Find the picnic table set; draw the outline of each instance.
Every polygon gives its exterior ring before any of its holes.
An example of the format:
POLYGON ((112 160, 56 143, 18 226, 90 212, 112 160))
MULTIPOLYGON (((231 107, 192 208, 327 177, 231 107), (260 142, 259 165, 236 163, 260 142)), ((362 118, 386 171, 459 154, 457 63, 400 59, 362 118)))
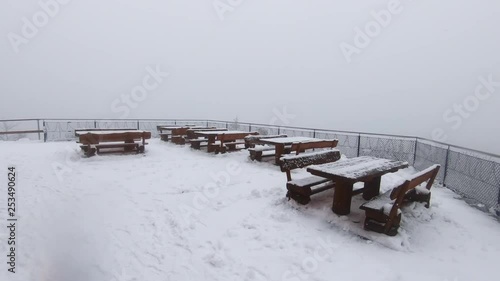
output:
MULTIPOLYGON (((332 212, 340 216, 350 215, 352 197, 361 194, 366 202, 359 207, 365 211, 364 229, 392 236, 396 235, 401 222, 401 207, 407 202, 423 202, 427 208, 430 204, 430 190, 439 170, 440 165, 434 165, 425 170, 408 177, 403 181, 395 185, 386 193, 380 194, 381 180, 384 175, 409 167, 408 162, 365 156, 344 159, 337 148, 338 140, 329 140, 307 137, 289 137, 285 135, 261 135, 257 132, 230 130, 226 128, 206 127, 191 125, 167 125, 156 126, 161 140, 179 145, 190 144, 192 149, 199 150, 205 147, 207 152, 215 154, 247 149, 251 160, 260 161, 270 158, 273 164, 280 166, 281 171, 286 173, 287 181, 287 191, 286 196, 300 204, 309 204, 311 196, 333 188, 332 212), (292 180, 293 169, 305 169, 311 176, 292 180), (356 183, 363 183, 363 187, 355 186, 356 183), (422 189, 421 184, 426 182, 426 186, 422 189)), ((145 153, 146 139, 151 139, 151 132, 134 129, 76 129, 75 134, 82 150, 86 156, 111 152, 132 153, 145 153)))

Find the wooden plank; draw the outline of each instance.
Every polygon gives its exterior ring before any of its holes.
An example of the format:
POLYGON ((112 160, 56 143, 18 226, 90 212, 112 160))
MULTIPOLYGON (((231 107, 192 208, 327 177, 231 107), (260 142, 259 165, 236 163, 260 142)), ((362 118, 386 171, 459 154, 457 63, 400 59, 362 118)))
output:
POLYGON ((315 175, 333 179, 341 179, 355 182, 360 181, 368 181, 373 178, 408 167, 410 165, 406 162, 398 161, 378 158, 367 156, 353 158, 337 162, 320 165, 308 168, 307 171, 315 175))
POLYGON ((143 141, 151 138, 151 132, 143 131, 131 131, 129 132, 122 132, 118 133, 114 132, 109 132, 103 133, 105 132, 93 133, 89 132, 89 133, 79 135, 79 142, 83 144, 98 144, 102 142, 118 142, 123 141, 128 142, 142 139, 143 141))

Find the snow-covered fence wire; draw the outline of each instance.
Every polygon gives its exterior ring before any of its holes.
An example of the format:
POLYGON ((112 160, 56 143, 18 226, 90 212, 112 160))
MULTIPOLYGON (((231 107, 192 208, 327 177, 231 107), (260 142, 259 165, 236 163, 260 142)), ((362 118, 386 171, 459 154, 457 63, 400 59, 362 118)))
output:
POLYGON ((121 128, 147 130, 151 132, 154 138, 158 136, 156 127, 160 125, 190 125, 225 128, 242 131, 255 132, 265 135, 287 134, 289 136, 300 136, 339 140, 338 148, 346 157, 371 156, 406 161, 413 165, 416 169, 422 170, 433 164, 438 164, 442 166, 437 178, 440 183, 460 194, 470 203, 482 209, 487 210, 500 216, 500 155, 496 155, 416 137, 350 132, 319 129, 260 124, 241 122, 237 120, 229 121, 181 119, 141 119, 137 120, 123 119, 20 119, 16 120, 0 120, 0 136, 11 136, 3 140, 16 140, 25 136, 8 133, 10 131, 18 131, 22 129, 28 132, 32 131, 30 139, 42 139, 46 141, 59 141, 76 140, 74 130, 85 128, 121 128))
POLYGON ((0 141, 16 141, 22 139, 41 140, 43 133, 41 121, 37 119, 13 119, 11 120, 0 120, 0 141))

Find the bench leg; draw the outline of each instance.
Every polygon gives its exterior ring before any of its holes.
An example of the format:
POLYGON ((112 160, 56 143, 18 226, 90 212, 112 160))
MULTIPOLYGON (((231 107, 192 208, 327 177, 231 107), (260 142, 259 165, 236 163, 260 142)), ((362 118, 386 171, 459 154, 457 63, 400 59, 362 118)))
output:
POLYGON ((85 151, 84 149, 84 154, 88 157, 94 156, 96 154, 97 150, 95 147, 91 147, 90 144, 86 149, 85 151))
POLYGON ((295 192, 288 191, 286 195, 286 196, 289 200, 292 199, 298 203, 302 205, 307 205, 311 200, 310 196, 306 196, 301 194, 293 193, 295 192))
MULTIPOLYGON (((129 152, 134 150, 134 147, 130 146, 130 147, 128 146, 124 148, 124 149, 125 152, 129 152)), ((125 143, 134 143, 134 140, 126 140, 125 143)))
POLYGON ((255 159, 260 162, 262 161, 262 158, 263 152, 259 151, 260 152, 256 152, 255 159))
POLYGON ((380 189, 381 177, 377 177, 366 183, 364 185, 363 199, 368 200, 369 200, 379 195, 380 191, 380 189))
POLYGON ((216 150, 214 145, 208 144, 207 149, 207 151, 208 153, 215 152, 215 150, 216 150))
POLYGON ((282 153, 283 155, 284 149, 284 145, 276 145, 275 148, 275 164, 278 165, 280 164, 280 160, 282 153))
POLYGON ((352 193, 353 191, 353 183, 342 181, 336 181, 336 187, 334 193, 333 203, 332 210, 335 213, 339 215, 347 215, 350 213, 352 193))

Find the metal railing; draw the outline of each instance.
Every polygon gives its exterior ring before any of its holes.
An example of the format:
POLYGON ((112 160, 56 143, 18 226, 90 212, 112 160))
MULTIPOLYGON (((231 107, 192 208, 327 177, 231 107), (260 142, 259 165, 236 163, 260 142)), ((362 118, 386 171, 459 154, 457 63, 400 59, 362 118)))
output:
POLYGON ((286 134, 290 136, 303 136, 339 140, 338 148, 348 157, 365 156, 373 156, 398 160, 407 161, 417 169, 421 170, 433 164, 438 164, 442 166, 437 180, 445 186, 462 195, 472 205, 500 216, 500 155, 475 150, 418 137, 343 131, 285 126, 279 126, 253 123, 213 120, 183 119, 19 119, 0 120, 0 136, 15 136, 16 133, 29 134, 35 139, 46 141, 66 141, 75 139, 74 130, 80 128, 134 128, 151 131, 154 137, 158 136, 156 129, 157 125, 182 125, 191 124, 205 126, 223 127, 234 130, 251 131, 256 131, 262 134, 286 134))

